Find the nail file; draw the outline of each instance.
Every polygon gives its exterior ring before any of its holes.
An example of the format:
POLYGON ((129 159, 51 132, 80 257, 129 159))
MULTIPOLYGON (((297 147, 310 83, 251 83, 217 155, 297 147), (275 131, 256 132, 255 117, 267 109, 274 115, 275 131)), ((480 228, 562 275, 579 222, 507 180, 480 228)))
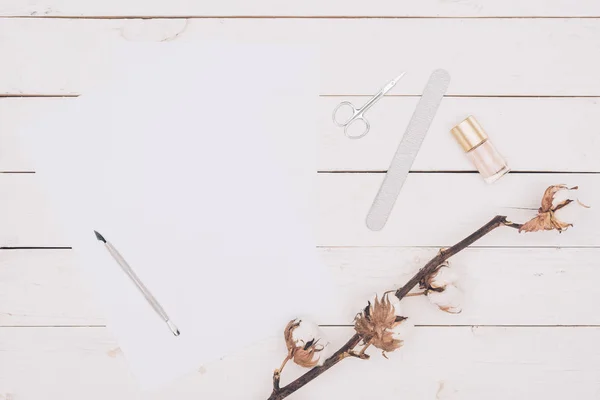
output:
POLYGON ((446 70, 438 69, 432 73, 408 125, 381 186, 376 196, 366 219, 366 226, 373 231, 379 231, 384 227, 393 208, 397 198, 429 128, 435 116, 443 97, 446 92, 450 82, 450 75, 446 70))

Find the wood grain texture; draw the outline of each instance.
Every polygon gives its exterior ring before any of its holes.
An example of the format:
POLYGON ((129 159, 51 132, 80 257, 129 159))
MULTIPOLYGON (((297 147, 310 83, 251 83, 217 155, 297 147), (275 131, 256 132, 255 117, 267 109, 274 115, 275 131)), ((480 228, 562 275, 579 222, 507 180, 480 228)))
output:
POLYGON ((264 0, 249 2, 242 0, 221 0, 217 2, 202 2, 186 0, 155 1, 135 0, 122 1, 116 0, 107 0, 100 2, 83 2, 75 0, 4 0, 0 9, 0 16, 32 16, 37 17, 60 16, 80 17, 85 16, 201 16, 363 16, 422 16, 435 17, 460 16, 477 17, 500 16, 600 16, 600 7, 595 0, 532 0, 524 2, 517 0, 505 0, 501 2, 490 0, 450 1, 421 0, 417 2, 404 0, 394 1, 377 0, 366 2, 356 0, 348 1, 328 1, 308 0, 292 4, 275 0, 264 0))
MULTIPOLYGON (((398 352, 390 354, 390 361, 373 351, 370 361, 348 359, 291 397, 297 400, 316 400, 337 398, 369 399, 375 391, 378 398, 391 400, 399 397, 413 399, 525 399, 596 398, 600 393, 600 349, 588 344, 600 341, 600 328, 500 328, 465 327, 461 328, 417 328, 398 352)), ((202 367, 172 385, 154 393, 139 393, 127 369, 126 361, 116 343, 105 328, 68 328, 60 329, 2 328, 0 332, 0 350, 2 357, 0 364, 0 394, 21 400, 55 399, 72 400, 97 400, 109 398, 116 400, 149 399, 265 399, 270 391, 270 375, 285 353, 284 339, 277 337, 202 367)), ((352 328, 329 328, 324 331, 333 348, 352 335, 352 328)), ((292 365, 284 371, 282 384, 297 375, 300 371, 292 365)))
MULTIPOLYGON (((594 305, 597 297, 596 282, 600 275, 596 261, 600 255, 600 249, 487 249, 467 249, 451 259, 452 268, 460 275, 459 284, 465 295, 463 312, 456 315, 441 312, 424 297, 409 297, 403 300, 404 313, 417 325, 600 325, 600 318, 594 305)), ((83 275, 81 266, 76 265, 70 250, 12 250, 0 252, 0 326, 80 326, 105 325, 105 320, 87 290, 90 284, 83 275)), ((401 286, 438 251, 434 248, 323 248, 319 251, 330 273, 340 307, 334 311, 324 311, 317 315, 319 323, 330 325, 347 325, 374 294, 401 286)))
MULTIPOLYGON (((576 226, 561 234, 555 231, 521 234, 511 229, 499 229, 481 240, 475 245, 498 247, 513 246, 522 247, 541 246, 545 247, 600 246, 600 233, 597 228, 600 223, 600 193, 597 189, 600 182, 600 174, 514 174, 504 177, 493 185, 486 185, 478 174, 410 174, 397 201, 386 227, 382 231, 374 232, 366 228, 365 217, 383 178, 383 174, 346 174, 326 173, 318 175, 317 184, 316 229, 317 245, 324 246, 423 246, 441 247, 453 244, 468 235, 498 214, 505 215, 512 221, 521 223, 535 216, 544 190, 552 184, 564 183, 581 187, 578 196, 585 203, 591 205, 590 209, 581 209, 581 220, 576 220, 576 226)), ((46 198, 36 174, 0 174, 0 219, 5 224, 0 233, 0 247, 67 246, 71 244, 65 236, 65 228, 55 210, 46 198)))
MULTIPOLYGON (((451 260, 465 294, 464 311, 456 316, 437 311, 425 298, 407 298, 403 309, 418 325, 401 350, 386 361, 374 350, 372 361, 347 360, 290 398, 294 400, 347 399, 595 399, 600 397, 600 318, 596 310, 598 277, 600 177, 599 139, 600 2, 593 0, 515 0, 327 1, 307 0, 300 2, 224 0, 216 2, 125 0, 86 2, 74 0, 1 0, 0 8, 0 96, 80 94, 105 78, 112 64, 111 51, 124 42, 193 42, 216 39, 237 42, 316 43, 320 46, 321 76, 319 107, 319 171, 385 171, 431 70, 446 67, 454 79, 412 171, 473 171, 447 131, 468 114, 475 114, 515 171, 546 171, 542 174, 512 174, 489 187, 476 174, 411 173, 387 227, 377 234, 367 230, 363 220, 383 177, 382 173, 322 173, 319 177, 317 219, 319 250, 339 293, 340 309, 320 316, 324 325, 346 325, 372 293, 401 285, 442 246, 455 243, 499 213, 519 223, 534 215, 546 185, 560 183, 581 185, 581 200, 593 206, 569 232, 520 235, 513 230, 498 230, 451 260), (349 100, 358 105, 401 70, 409 72, 403 81, 368 114, 373 131, 362 141, 349 141, 330 122, 330 112, 339 101, 349 100), (224 18, 220 16, 331 17, 337 18, 224 18), (218 17, 214 18, 124 19, 134 17, 218 17), (359 18, 366 17, 447 17, 451 18, 359 18)), ((0 250, 0 400, 258 399, 265 399, 271 389, 271 374, 286 352, 281 335, 207 365, 156 394, 140 393, 125 358, 86 288, 87 283, 69 250, 0 250)), ((0 246, 69 246, 61 220, 45 198, 35 174, 0 174, 0 246)), ((68 99, 0 98, 0 172, 34 170, 16 143, 18 128, 68 99)), ((329 349, 336 348, 354 333, 349 327, 326 327, 329 349)), ((301 373, 293 365, 284 372, 282 385, 301 373)))
MULTIPOLYGON (((469 114, 474 114, 487 131, 496 147, 504 154, 513 171, 567 171, 574 172, 587 171, 600 172, 600 159, 594 152, 600 145, 600 137, 597 133, 597 128, 600 124, 600 101, 595 98, 462 98, 450 97, 444 99, 412 168, 413 171, 474 171, 473 167, 450 135, 449 130, 469 114)), ((367 101, 366 97, 320 97, 318 101, 319 142, 318 155, 318 170, 323 171, 386 171, 418 100, 418 97, 385 97, 365 116, 372 122, 371 132, 360 141, 350 140, 331 122, 331 112, 340 101, 348 100, 358 106, 367 101)), ((32 119, 41 117, 73 98, 0 98, 0 171, 34 171, 33 165, 18 145, 19 130, 30 124, 32 119)))
POLYGON ((178 42, 198 43, 203 40, 213 39, 240 42, 269 42, 280 43, 315 42, 321 50, 321 94, 373 94, 386 80, 397 76, 400 71, 407 71, 407 76, 394 90, 395 94, 420 95, 431 71, 445 67, 453 77, 448 94, 455 95, 599 96, 600 88, 597 72, 600 68, 600 19, 560 19, 247 19, 158 19, 92 20, 46 19, 3 19, 0 24, 0 53, 9 54, 0 65, 0 94, 70 94, 82 92, 109 69, 111 49, 125 41, 178 42))

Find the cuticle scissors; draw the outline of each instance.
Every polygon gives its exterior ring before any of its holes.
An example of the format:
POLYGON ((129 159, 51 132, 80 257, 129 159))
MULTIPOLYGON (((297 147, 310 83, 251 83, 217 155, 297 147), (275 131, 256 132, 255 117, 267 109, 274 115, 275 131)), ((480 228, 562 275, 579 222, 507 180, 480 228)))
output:
POLYGON ((347 137, 351 139, 358 139, 363 137, 370 131, 370 123, 364 118, 364 114, 379 100, 388 92, 392 89, 405 74, 404 72, 388 83, 372 97, 360 108, 356 108, 352 103, 345 101, 339 103, 333 111, 332 116, 333 122, 339 127, 344 127, 344 132, 347 137), (359 135, 351 135, 348 130, 348 127, 358 120, 362 121, 365 127, 364 131, 359 135), (349 107, 353 114, 345 121, 341 122, 336 119, 336 114, 341 107, 349 107))

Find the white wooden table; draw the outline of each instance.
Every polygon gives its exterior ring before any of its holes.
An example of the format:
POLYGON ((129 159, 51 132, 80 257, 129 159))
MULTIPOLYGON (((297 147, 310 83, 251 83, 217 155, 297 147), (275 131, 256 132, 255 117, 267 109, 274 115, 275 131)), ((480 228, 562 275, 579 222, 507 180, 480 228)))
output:
MULTIPOLYGON (((295 399, 597 399, 600 395, 600 317, 598 310, 600 265, 600 1, 594 0, 503 0, 338 1, 222 0, 217 2, 182 0, 109 0, 90 2, 75 0, 1 0, 0 9, 0 237, 0 265, 0 400, 193 399, 265 399, 270 391, 272 370, 279 365, 285 350, 281 339, 272 340, 199 369, 196 373, 154 395, 140 395, 117 344, 91 300, 56 219, 42 195, 30 164, 14 140, 19 126, 48 108, 76 96, 104 65, 97 55, 121 41, 196 41, 207 38, 283 42, 314 40, 321 44, 319 195, 319 247, 347 305, 347 312, 324 322, 333 347, 352 335, 351 319, 371 293, 400 285, 439 249, 458 241, 499 213, 519 223, 531 215, 546 185, 557 183, 579 184, 586 191, 587 219, 567 232, 520 235, 510 229, 496 231, 454 258, 453 264, 462 274, 466 299, 463 314, 449 315, 437 310, 423 298, 406 299, 407 313, 415 318, 417 329, 405 347, 385 360, 374 351, 372 361, 346 360, 290 398, 295 399), (430 72, 437 67, 448 69, 454 79, 385 230, 375 234, 364 228, 364 217, 430 72), (475 114, 515 171, 491 187, 485 185, 450 137, 448 130, 468 114, 475 114), (369 113, 373 130, 361 141, 348 141, 330 121, 330 111, 341 98, 359 102, 404 69, 409 75, 369 113)), ((283 384, 300 371, 291 367, 284 372, 283 384)))

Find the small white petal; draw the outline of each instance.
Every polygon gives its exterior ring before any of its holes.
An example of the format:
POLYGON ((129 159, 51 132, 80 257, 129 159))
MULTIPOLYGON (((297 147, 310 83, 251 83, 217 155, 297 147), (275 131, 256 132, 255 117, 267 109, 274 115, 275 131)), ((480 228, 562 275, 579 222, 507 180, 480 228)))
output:
POLYGON ((430 283, 433 288, 443 288, 449 285, 455 284, 458 280, 458 274, 454 270, 449 267, 444 266, 440 267, 433 278, 430 283))
POLYGON ((456 286, 452 285, 448 285, 443 292, 429 291, 428 296, 429 300, 440 308, 446 311, 453 313, 458 313, 462 310, 461 306, 462 300, 462 293, 456 286))

